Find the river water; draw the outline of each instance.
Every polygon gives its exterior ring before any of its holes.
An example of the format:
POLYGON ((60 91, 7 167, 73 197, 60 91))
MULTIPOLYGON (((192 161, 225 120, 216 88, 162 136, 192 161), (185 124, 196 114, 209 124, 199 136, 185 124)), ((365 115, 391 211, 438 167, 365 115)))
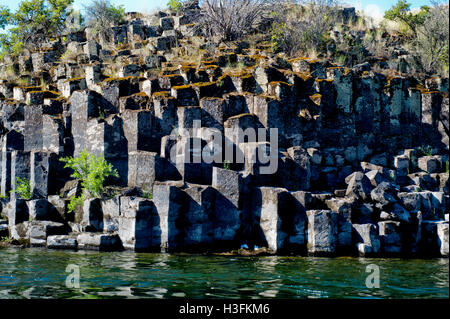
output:
POLYGON ((449 298, 449 259, 428 259, 424 260, 344 258, 277 257, 246 257, 152 254, 128 252, 103 253, 86 251, 62 251, 32 248, 28 249, 2 248, 0 252, 0 298, 449 298), (373 264, 379 267, 379 288, 366 288, 366 281, 376 283, 372 276, 376 275, 373 264), (79 288, 73 287, 77 280, 69 281, 75 277, 79 270, 79 288), (67 288, 66 280, 73 286, 67 288))

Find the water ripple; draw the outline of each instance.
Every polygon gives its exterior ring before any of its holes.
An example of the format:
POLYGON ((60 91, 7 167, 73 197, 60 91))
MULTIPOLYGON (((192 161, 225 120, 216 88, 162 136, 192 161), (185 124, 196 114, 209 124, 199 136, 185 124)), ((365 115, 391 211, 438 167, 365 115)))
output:
POLYGON ((0 249, 0 298, 248 298, 252 299, 269 298, 449 298, 449 259, 412 260, 394 259, 332 258, 280 257, 243 257, 149 254, 128 252, 114 253, 103 253, 84 251, 55 251, 44 249, 0 249), (370 289, 365 286, 366 268, 370 263, 380 266, 380 289, 370 289), (70 264, 78 265, 80 270, 80 288, 67 288, 65 284, 67 274, 66 267, 70 264))

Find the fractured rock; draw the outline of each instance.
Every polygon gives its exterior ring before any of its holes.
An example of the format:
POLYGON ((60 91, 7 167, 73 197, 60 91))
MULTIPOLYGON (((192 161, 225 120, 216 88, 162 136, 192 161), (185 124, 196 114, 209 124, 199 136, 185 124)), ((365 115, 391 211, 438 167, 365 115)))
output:
POLYGON ((307 230, 308 236, 308 252, 313 255, 329 255, 334 253, 337 245, 338 219, 337 213, 327 210, 310 210, 306 212, 308 220, 308 226, 307 230))

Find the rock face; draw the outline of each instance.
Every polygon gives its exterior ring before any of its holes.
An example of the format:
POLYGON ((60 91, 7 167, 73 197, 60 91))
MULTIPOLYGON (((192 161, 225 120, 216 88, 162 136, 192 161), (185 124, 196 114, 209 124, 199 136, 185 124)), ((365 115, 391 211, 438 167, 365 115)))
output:
POLYGON ((402 247, 402 241, 400 229, 400 222, 391 221, 378 222, 379 229, 379 233, 381 241, 382 247, 383 252, 387 254, 397 254, 401 253, 402 247))
POLYGON ((281 188, 262 187, 255 190, 253 194, 252 205, 252 215, 253 219, 252 228, 255 243, 260 247, 268 247, 269 251, 281 253, 288 251, 301 251, 306 244, 305 232, 306 228, 306 218, 305 211, 298 206, 302 205, 285 189, 281 188))
POLYGON ((355 172, 351 177, 348 182, 347 190, 345 195, 350 197, 354 197, 358 199, 364 200, 368 199, 371 194, 372 188, 371 182, 365 174, 361 172, 355 172))
MULTIPOLYGON (((448 255, 448 214, 449 196, 448 79, 414 79, 403 74, 393 76, 380 69, 379 61, 360 64, 351 70, 328 62, 303 58, 287 59, 273 53, 265 44, 233 43, 226 46, 208 41, 195 26, 199 12, 198 1, 187 1, 179 15, 161 12, 152 17, 129 16, 126 23, 113 27, 97 40, 88 29, 56 39, 52 49, 33 53, 31 57, 7 58, 28 84, 20 86, 3 76, 9 65, 0 64, 0 179, 1 207, 0 235, 10 237, 15 242, 58 249, 132 250, 166 252, 209 252, 264 248, 267 253, 284 254, 438 257, 448 255), (80 181, 72 180, 59 158, 78 155, 84 150, 102 156, 118 170, 119 178, 107 180, 107 190, 102 198, 85 197, 84 202, 72 212, 68 212, 68 200, 82 192, 80 181), (76 59, 70 62, 59 59, 63 51, 75 53, 76 59), (179 59, 198 54, 198 64, 179 59), (114 69, 119 77, 110 77, 114 69)), ((353 17, 351 10, 344 14, 343 20, 353 17)))
POLYGON ((55 222, 47 221, 40 221, 38 222, 32 222, 28 225, 29 227, 29 234, 30 244, 33 246, 45 246, 46 242, 47 236, 54 235, 62 235, 67 233, 67 230, 64 224, 55 222))
POLYGON ((77 239, 73 237, 66 235, 53 235, 47 237, 47 247, 51 249, 76 249, 77 247, 77 239))
POLYGON ((307 230, 308 234, 308 251, 310 254, 319 256, 324 255, 331 255, 335 253, 337 244, 338 222, 338 217, 335 212, 328 210, 311 210, 307 212, 308 222, 308 226, 307 230))
POLYGON ((358 252, 360 256, 377 255, 380 251, 380 244, 379 233, 377 225, 371 224, 354 224, 353 226, 355 237, 355 241, 357 242, 357 246, 358 252))
POLYGON ((118 226, 118 234, 123 244, 124 248, 139 251, 151 249, 154 244, 152 234, 153 202, 140 198, 128 198, 121 198, 120 203, 120 214, 118 226))
POLYGON ((437 230, 439 240, 440 252, 442 256, 444 256, 448 257, 449 253, 449 225, 448 221, 446 222, 438 223, 437 230))
POLYGON ((120 239, 118 235, 112 235, 97 233, 82 233, 77 236, 78 249, 106 251, 110 251, 121 250, 122 246, 120 239))

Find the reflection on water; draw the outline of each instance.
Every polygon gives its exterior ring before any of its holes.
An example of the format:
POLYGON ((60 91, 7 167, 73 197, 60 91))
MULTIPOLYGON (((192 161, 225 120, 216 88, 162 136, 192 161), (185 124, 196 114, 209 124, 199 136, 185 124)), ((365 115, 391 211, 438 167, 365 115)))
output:
POLYGON ((0 249, 0 298, 449 298, 449 259, 411 260, 391 259, 337 258, 271 257, 188 256, 161 254, 137 254, 132 252, 102 253, 83 251, 55 251, 43 249, 0 249), (365 286, 366 268, 370 264, 377 264, 380 269, 380 289, 370 289, 365 286), (66 288, 66 268, 70 263, 80 266, 80 289, 66 288))

